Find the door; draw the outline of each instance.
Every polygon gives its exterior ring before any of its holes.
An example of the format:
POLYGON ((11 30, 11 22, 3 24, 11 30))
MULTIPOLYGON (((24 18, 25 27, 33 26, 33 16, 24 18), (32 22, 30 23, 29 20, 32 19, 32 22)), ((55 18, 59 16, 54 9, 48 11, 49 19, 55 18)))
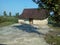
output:
POLYGON ((33 18, 29 18, 29 23, 32 24, 33 24, 33 18))

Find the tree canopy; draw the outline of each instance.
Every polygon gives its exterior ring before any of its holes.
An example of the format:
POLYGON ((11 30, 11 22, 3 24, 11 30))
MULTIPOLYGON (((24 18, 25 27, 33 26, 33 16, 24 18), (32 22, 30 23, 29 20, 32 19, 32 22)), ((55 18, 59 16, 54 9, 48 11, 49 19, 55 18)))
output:
POLYGON ((7 14, 5 10, 3 13, 4 16, 7 16, 7 14))
POLYGON ((19 13, 16 13, 16 17, 20 16, 19 15, 19 13))
POLYGON ((9 12, 9 16, 12 16, 11 12, 9 12))

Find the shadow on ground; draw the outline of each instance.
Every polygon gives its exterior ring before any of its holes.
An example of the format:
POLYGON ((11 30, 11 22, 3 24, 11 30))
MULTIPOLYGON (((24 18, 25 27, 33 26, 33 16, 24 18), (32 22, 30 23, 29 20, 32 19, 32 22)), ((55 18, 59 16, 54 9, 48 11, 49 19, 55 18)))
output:
POLYGON ((12 26, 18 28, 20 30, 30 33, 35 33, 39 35, 45 35, 37 30, 39 30, 39 28, 32 26, 34 25, 26 24, 22 24, 17 26, 12 26))
POLYGON ((1 45, 7 45, 5 44, 0 44, 1 45))

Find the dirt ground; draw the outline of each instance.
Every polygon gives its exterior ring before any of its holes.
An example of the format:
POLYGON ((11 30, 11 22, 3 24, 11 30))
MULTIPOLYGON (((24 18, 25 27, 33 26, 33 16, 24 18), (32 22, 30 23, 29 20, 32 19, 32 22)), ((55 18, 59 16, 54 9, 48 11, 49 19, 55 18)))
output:
POLYGON ((0 29, 0 44, 7 45, 50 45, 48 44, 47 44, 43 37, 44 37, 45 34, 49 32, 49 30, 53 30, 46 25, 44 26, 39 25, 35 25, 21 24, 13 24, 13 25, 2 27, 0 29))

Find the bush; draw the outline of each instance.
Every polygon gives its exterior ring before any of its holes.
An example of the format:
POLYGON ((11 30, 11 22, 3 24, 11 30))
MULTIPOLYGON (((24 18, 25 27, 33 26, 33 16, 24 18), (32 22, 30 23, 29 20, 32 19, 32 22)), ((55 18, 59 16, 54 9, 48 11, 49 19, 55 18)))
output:
POLYGON ((8 17, 4 16, 1 16, 0 19, 0 27, 3 26, 5 26, 6 24, 6 26, 11 24, 16 23, 18 22, 18 18, 17 18, 13 16, 9 17, 8 15, 8 17))
POLYGON ((18 18, 14 17, 0 17, 0 23, 7 22, 13 22, 17 23, 18 18))
POLYGON ((5 18, 1 17, 0 18, 0 23, 5 22, 5 18))
POLYGON ((55 27, 60 27, 60 22, 58 23, 53 19, 56 19, 52 16, 49 16, 48 19, 48 24, 50 24, 55 27))

